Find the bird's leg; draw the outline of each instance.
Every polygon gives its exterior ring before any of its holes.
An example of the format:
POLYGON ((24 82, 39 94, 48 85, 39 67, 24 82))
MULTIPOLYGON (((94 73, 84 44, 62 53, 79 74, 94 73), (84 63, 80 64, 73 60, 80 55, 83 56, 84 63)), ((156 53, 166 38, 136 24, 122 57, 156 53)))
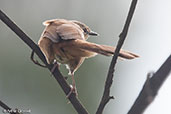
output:
POLYGON ((72 93, 73 93, 77 94, 75 95, 78 96, 77 89, 76 90, 76 85, 74 77, 74 74, 71 75, 72 79, 72 85, 70 85, 71 90, 70 91, 67 96, 68 99, 72 93))
POLYGON ((72 81, 73 93, 77 94, 75 95, 78 96, 78 91, 77 93, 76 85, 74 77, 74 74, 70 75, 72 76, 72 81))
MULTIPOLYGON (((56 60, 54 60, 52 69, 51 70, 51 76, 52 74, 57 67, 59 69, 60 64, 59 62, 58 64, 56 60)), ((64 79, 67 80, 69 78, 66 76, 64 76, 64 79)))
POLYGON ((56 60, 54 60, 52 70, 51 68, 51 73, 53 73, 56 68, 59 68, 59 65, 56 60))

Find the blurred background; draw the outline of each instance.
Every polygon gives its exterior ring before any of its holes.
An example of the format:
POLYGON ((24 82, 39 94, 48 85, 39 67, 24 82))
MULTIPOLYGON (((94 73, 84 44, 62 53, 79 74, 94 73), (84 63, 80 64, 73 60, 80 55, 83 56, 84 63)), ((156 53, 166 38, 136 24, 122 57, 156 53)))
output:
MULTIPOLYGON (((128 35, 124 44, 123 49, 131 51, 141 56, 140 58, 129 61, 118 60, 114 77, 114 82, 111 89, 111 95, 115 96, 115 100, 112 100, 105 108, 104 114, 126 114, 132 105, 141 89, 146 79, 147 73, 153 71, 155 72, 167 58, 171 53, 171 32, 170 34, 171 26, 171 1, 169 0, 139 0, 136 9, 129 31, 128 35)), ((4 23, 0 22, 0 100, 4 101, 6 104, 13 108, 17 108, 25 110, 30 109, 32 114, 76 114, 76 112, 66 98, 66 97, 56 81, 50 74, 48 70, 40 67, 32 63, 30 59, 31 49, 18 38, 4 23)), ((101 35, 97 37, 90 37, 88 41, 107 45, 116 46, 118 39, 118 37, 123 27, 131 2, 131 0, 100 0, 37 0, 0 0, 0 9, 6 13, 16 24, 36 42, 37 42, 44 28, 42 24, 43 21, 56 18, 72 19, 80 21, 86 24, 94 31, 98 32, 101 35)), ((99 55, 96 57, 86 60, 75 74, 76 83, 80 100, 91 114, 94 114, 99 104, 102 94, 106 77, 111 59, 111 57, 106 57, 99 55)), ((170 105, 171 107, 171 77, 169 77, 164 84, 158 94, 155 100, 145 112, 145 114, 171 114, 170 105)), ((60 71, 67 77, 67 71, 63 65, 60 71)), ((0 107, 0 114, 2 114, 2 109, 0 107)), ((70 78, 67 82, 71 83, 70 78)))

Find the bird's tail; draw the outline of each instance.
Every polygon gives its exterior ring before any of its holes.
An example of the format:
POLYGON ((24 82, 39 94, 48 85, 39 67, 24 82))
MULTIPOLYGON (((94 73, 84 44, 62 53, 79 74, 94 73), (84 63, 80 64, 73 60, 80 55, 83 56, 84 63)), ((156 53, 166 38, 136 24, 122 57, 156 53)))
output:
MULTIPOLYGON (((78 40, 67 40, 69 41, 65 40, 62 44, 62 41, 59 45, 58 43, 58 46, 61 45, 66 48, 68 47, 69 48, 73 50, 71 51, 74 51, 74 49, 81 55, 77 55, 77 56, 92 57, 97 54, 99 54, 107 56, 113 56, 115 49, 115 47, 103 45, 101 45, 93 43, 83 40, 76 39, 78 40), (78 52, 78 48, 80 51, 78 52), (84 52, 83 54, 82 51, 84 52), (82 50, 86 50, 84 51, 82 50)), ((119 55, 119 57, 126 59, 133 59, 139 57, 139 56, 131 52, 127 51, 121 49, 119 55)), ((73 54, 75 52, 71 53, 73 54)))
MULTIPOLYGON (((104 45, 100 45, 98 44, 92 43, 85 41, 80 41, 79 39, 80 44, 79 42, 80 45, 81 43, 80 48, 95 52, 99 54, 101 54, 107 56, 113 56, 114 52, 116 48, 111 46, 104 45)), ((119 55, 119 57, 126 59, 133 59, 139 57, 139 56, 131 52, 127 51, 121 49, 119 55)))

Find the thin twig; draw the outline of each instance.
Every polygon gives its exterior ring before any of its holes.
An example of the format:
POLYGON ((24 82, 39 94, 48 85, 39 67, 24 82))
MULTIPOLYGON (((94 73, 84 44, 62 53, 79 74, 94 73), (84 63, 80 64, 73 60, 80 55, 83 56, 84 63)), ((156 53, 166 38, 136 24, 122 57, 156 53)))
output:
MULTIPOLYGON (((14 32, 18 35, 20 39, 21 39, 35 52, 42 61, 47 67, 50 70, 50 72, 53 67, 53 65, 51 65, 47 64, 46 60, 43 54, 38 46, 23 32, 11 19, 9 19, 7 15, 5 15, 0 9, 0 19, 14 32)), ((70 86, 69 86, 64 78, 60 72, 58 68, 56 68, 53 73, 53 75, 55 78, 57 82, 58 82, 62 89, 65 93, 67 95, 70 91, 70 86)), ((76 94, 71 94, 69 98, 70 101, 72 105, 78 113, 79 114, 88 114, 88 112, 84 107, 79 100, 75 95, 76 94)))
POLYGON ((128 113, 129 114, 142 114, 145 110, 154 100, 160 88, 166 79, 168 77, 171 70, 171 54, 159 69, 156 73, 153 74, 153 76, 148 76, 146 81, 140 93, 139 94, 139 95, 131 108, 128 113))
POLYGON ((114 55, 111 62, 108 73, 105 84, 105 86, 102 98, 98 108, 96 114, 102 114, 103 111, 105 106, 106 106, 106 104, 111 100, 109 99, 114 99, 112 98, 114 97, 110 96, 110 90, 113 80, 114 74, 113 76, 114 70, 114 69, 119 53, 122 46, 127 35, 127 34, 129 27, 131 21, 133 16, 134 12, 137 2, 137 0, 132 0, 132 1, 128 15, 123 29, 119 37, 120 37, 120 38, 117 45, 116 49, 114 53, 114 55))
POLYGON ((33 62, 34 63, 39 66, 44 68, 48 68, 46 67, 48 66, 40 64, 37 60, 34 60, 34 51, 32 49, 31 57, 30 58, 33 62))

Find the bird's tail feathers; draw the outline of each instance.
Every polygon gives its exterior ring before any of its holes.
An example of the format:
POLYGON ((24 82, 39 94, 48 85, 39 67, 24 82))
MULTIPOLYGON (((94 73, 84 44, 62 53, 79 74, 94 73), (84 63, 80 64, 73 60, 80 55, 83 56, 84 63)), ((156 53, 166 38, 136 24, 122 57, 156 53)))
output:
MULTIPOLYGON (((96 43, 91 43, 86 41, 81 40, 77 40, 75 41, 80 43, 76 43, 80 45, 76 45, 83 49, 91 51, 96 53, 99 54, 107 56, 113 56, 114 52, 116 48, 111 46, 104 45, 94 44, 96 43)), ((139 56, 131 52, 127 51, 121 49, 119 55, 119 57, 126 59, 133 59, 139 57, 139 56)))

